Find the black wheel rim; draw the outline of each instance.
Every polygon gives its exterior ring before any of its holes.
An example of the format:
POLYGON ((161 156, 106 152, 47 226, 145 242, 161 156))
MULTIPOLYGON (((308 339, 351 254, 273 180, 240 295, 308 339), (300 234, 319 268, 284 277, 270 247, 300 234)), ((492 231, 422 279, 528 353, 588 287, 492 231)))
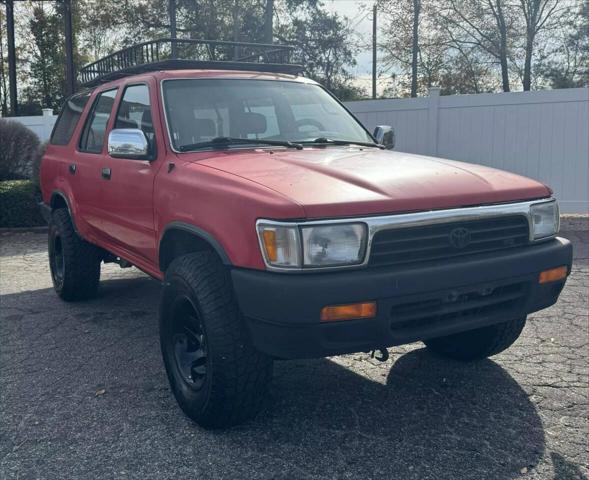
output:
POLYGON ((208 371, 208 352, 205 332, 198 311, 187 297, 176 300, 173 310, 173 329, 171 339, 176 367, 183 381, 194 390, 198 390, 202 388, 206 380, 208 371))
POLYGON ((52 275, 54 280, 57 285, 61 285, 63 282, 65 270, 65 262, 62 243, 60 235, 55 234, 52 238, 50 256, 50 262, 52 275))

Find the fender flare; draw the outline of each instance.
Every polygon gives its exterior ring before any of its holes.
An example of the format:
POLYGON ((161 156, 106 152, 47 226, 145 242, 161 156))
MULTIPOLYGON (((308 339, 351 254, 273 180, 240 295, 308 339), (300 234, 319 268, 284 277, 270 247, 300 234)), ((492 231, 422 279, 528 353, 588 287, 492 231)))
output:
POLYGON ((210 245, 219 256, 223 264, 228 265, 233 265, 225 250, 216 238, 208 232, 200 228, 190 224, 178 221, 173 221, 166 225, 160 237, 158 244, 158 258, 161 256, 160 248, 167 232, 174 230, 181 230, 192 234, 198 237, 210 245))
POLYGON ((54 201, 58 196, 64 201, 74 229, 77 234, 80 235, 76 225, 75 219, 71 207, 70 203, 66 194, 63 191, 55 189, 51 194, 49 206, 53 212, 54 208, 54 201))

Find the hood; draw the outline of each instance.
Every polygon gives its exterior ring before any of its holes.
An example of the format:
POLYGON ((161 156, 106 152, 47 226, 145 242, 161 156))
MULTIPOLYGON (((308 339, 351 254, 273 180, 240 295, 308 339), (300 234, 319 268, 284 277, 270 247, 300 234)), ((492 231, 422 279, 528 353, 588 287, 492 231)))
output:
POLYGON ((546 186, 536 181, 514 174, 482 166, 412 154, 367 148, 329 146, 297 150, 287 149, 229 150, 221 152, 201 152, 187 155, 188 160, 241 177, 265 186, 287 197, 301 206, 309 218, 371 215, 441 209, 535 199, 548 196, 552 193, 546 186))

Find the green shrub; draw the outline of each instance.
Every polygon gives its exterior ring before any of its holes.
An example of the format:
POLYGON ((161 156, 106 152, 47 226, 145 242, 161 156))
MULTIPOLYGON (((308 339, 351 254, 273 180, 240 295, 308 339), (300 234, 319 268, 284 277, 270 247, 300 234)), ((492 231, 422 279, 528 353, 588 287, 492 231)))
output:
POLYGON ((39 192, 34 182, 27 180, 12 180, 0 182, 0 228, 9 228, 41 226, 46 224, 40 213, 38 205, 40 198, 39 192))
POLYGON ((40 143, 39 139, 35 133, 20 123, 12 120, 0 119, 0 181, 5 180, 31 178, 33 174, 33 166, 39 154, 40 148, 40 143))

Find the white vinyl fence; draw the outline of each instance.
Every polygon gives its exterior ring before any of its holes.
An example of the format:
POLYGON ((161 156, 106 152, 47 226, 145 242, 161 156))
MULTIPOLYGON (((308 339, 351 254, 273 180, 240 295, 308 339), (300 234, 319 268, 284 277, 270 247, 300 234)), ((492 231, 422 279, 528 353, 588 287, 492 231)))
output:
POLYGON ((17 121, 21 123, 33 131, 40 138, 41 142, 48 140, 50 136, 57 117, 51 109, 43 109, 43 115, 37 116, 4 117, 6 120, 17 121))
POLYGON ((430 97, 411 99, 376 100, 349 102, 345 105, 372 131, 376 125, 392 125, 396 133, 396 150, 428 155, 481 164, 506 170, 540 180, 552 187, 564 213, 589 213, 589 88, 492 94, 440 96, 438 88, 430 90, 430 97))
MULTIPOLYGON (((589 88, 493 94, 439 96, 439 89, 433 88, 429 97, 412 99, 371 100, 346 103, 347 107, 372 131, 376 125, 392 125, 396 133, 396 150, 441 157, 481 164, 510 171, 540 180, 552 187, 564 213, 589 213, 589 88)), ((56 117, 50 110, 44 110, 44 116, 14 118, 33 130, 44 141, 48 139, 56 117)))

